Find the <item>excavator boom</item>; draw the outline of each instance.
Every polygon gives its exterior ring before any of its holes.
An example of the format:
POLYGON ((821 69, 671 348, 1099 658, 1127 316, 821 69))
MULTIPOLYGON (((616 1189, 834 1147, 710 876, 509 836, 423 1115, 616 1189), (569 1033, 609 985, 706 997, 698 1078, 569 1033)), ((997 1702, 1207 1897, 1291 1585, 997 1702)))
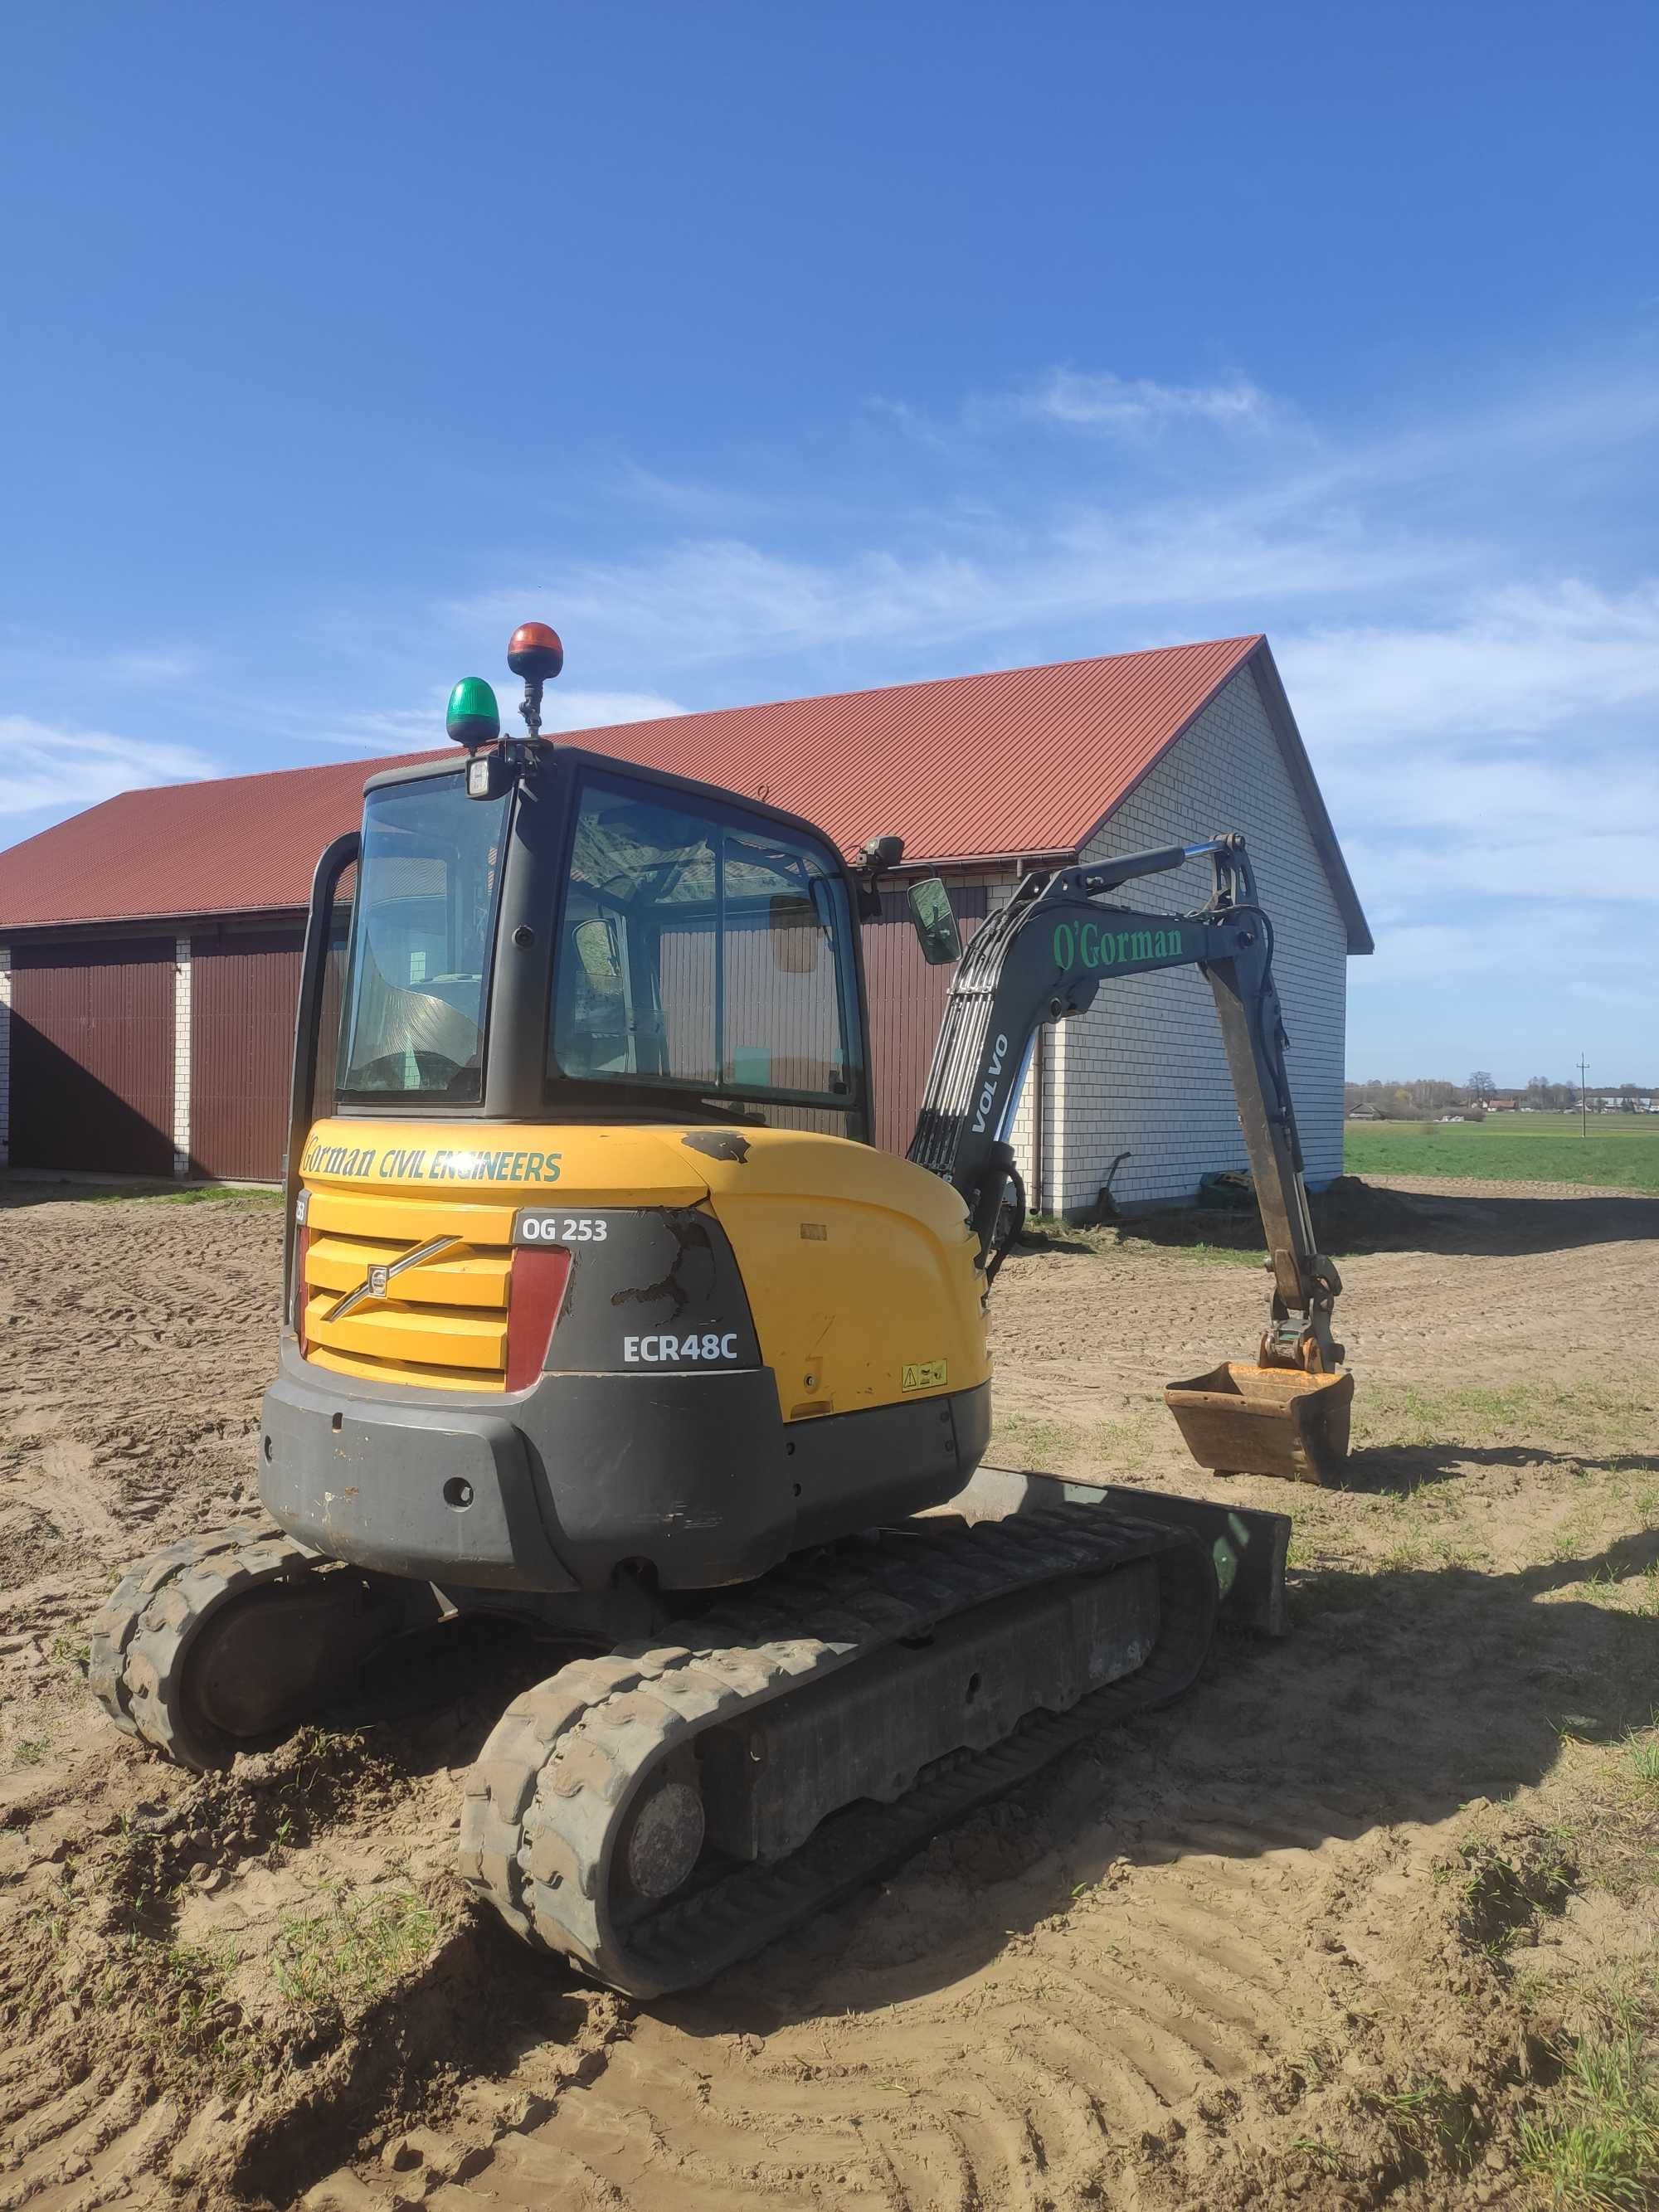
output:
POLYGON ((994 1267, 998 1220, 1016 1173, 1011 1136, 1024 1079, 1042 1024, 1085 1012, 1109 979, 1195 964, 1212 988, 1267 1247, 1272 1306, 1255 1364, 1235 1363, 1188 1383, 1170 1385, 1165 1395, 1200 1462, 1224 1470, 1326 1480, 1345 1452, 1352 1378, 1338 1375, 1344 1352, 1330 1328, 1340 1276, 1316 1244, 1285 1052, 1287 1041, 1272 969, 1273 923, 1259 902, 1244 839, 1231 834, 1025 877, 1007 906, 988 919, 963 952, 948 1002, 908 1158, 951 1182, 968 1204, 987 1264, 994 1267), (1214 887, 1206 905, 1186 915, 1143 911, 1109 902, 1121 885, 1206 855, 1213 861, 1214 887))

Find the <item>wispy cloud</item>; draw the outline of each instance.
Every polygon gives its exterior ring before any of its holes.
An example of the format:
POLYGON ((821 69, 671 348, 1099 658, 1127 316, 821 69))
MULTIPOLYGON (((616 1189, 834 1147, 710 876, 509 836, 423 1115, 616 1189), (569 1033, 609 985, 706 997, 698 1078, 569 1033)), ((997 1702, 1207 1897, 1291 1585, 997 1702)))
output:
MULTIPOLYGON (((1562 906, 1604 914, 1609 906, 1650 907, 1659 893, 1645 823, 1659 794, 1652 732, 1659 713, 1659 583, 1613 594, 1569 579, 1552 587, 1516 587, 1480 594, 1432 623, 1376 624, 1284 635, 1277 653, 1301 722, 1313 739, 1328 802, 1348 833, 1348 856, 1379 923, 1417 927, 1416 918, 1464 902, 1458 974, 1474 958, 1470 921, 1492 920, 1492 902, 1525 901, 1562 906)), ((1609 972, 1605 944, 1596 972, 1609 972)))
POLYGON ((1020 410, 1036 420, 1121 436, 1143 437, 1195 422, 1237 429, 1261 429, 1273 421, 1276 412, 1264 392, 1248 380, 1207 386, 1169 385, 1147 379, 1130 379, 1109 372, 1088 372, 1066 367, 1054 370, 1041 384, 1019 397, 1020 410))
MULTIPOLYGON (((77 729, 21 714, 0 714, 0 815, 15 816, 48 811, 62 816, 132 788, 193 781, 224 773, 223 765, 191 746, 166 742, 143 741, 101 731, 77 729)), ((16 835, 30 835, 27 826, 20 826, 16 835)))
POLYGON ((118 653, 106 664, 102 674, 114 685, 146 690, 189 684, 198 678, 202 666, 201 656, 194 651, 176 647, 141 649, 118 653))
POLYGON ((1312 629, 1285 640, 1279 655, 1304 720, 1327 729, 1333 741, 1358 743, 1407 733, 1513 738, 1547 732, 1571 722, 1593 742, 1597 716, 1640 707, 1659 710, 1659 583, 1650 580, 1625 592, 1608 592, 1569 577, 1550 586, 1516 586, 1473 594, 1466 604, 1439 620, 1312 629))
POLYGON ((1032 520, 946 518, 938 534, 960 541, 957 550, 860 550, 836 561, 815 560, 737 538, 687 538, 619 561, 581 562, 446 608, 448 621, 489 632, 530 602, 556 605, 568 628, 611 655, 625 648, 651 665, 675 668, 861 647, 912 653, 1068 626, 1079 653, 1166 640, 1176 611, 1205 609, 1207 619, 1256 626, 1252 617, 1269 604, 1379 590, 1425 577, 1431 560, 1423 549, 1354 530, 1340 514, 1292 530, 1261 532, 1237 503, 1163 505, 1117 513, 1078 503, 1032 520))
POLYGON ((883 655, 921 657, 966 645, 969 666, 1012 653, 1089 653, 1235 629, 1267 628, 1297 644, 1299 679, 1358 724, 1389 716, 1412 690, 1462 706, 1472 726, 1491 715, 1490 679, 1546 717, 1594 658, 1606 683, 1641 686, 1655 611, 1646 584, 1619 592, 1573 576, 1569 549, 1541 526, 1541 477, 1626 468, 1629 447, 1659 429, 1659 401, 1642 386, 1615 384, 1599 405, 1586 394, 1547 396, 1341 439, 1317 432, 1250 381, 1185 386, 1060 368, 1010 403, 971 400, 944 423, 890 398, 866 403, 866 418, 891 426, 893 447, 918 447, 954 481, 929 502, 909 498, 901 468, 890 465, 811 540, 781 507, 764 531, 684 527, 717 499, 702 486, 663 507, 674 534, 613 556, 523 561, 503 586, 445 605, 443 618, 470 635, 543 602, 607 665, 643 668, 669 690, 691 668, 830 653, 866 658, 865 682, 883 680, 883 655), (1159 432, 1155 462, 1138 436, 1070 447, 1064 462, 1031 437, 1034 422, 1159 432), (1229 441, 1224 465, 1206 433, 1220 425, 1277 434, 1229 441))
POLYGON ((671 477, 629 460, 623 462, 612 480, 611 490, 629 502, 672 519, 677 526, 728 527, 751 521, 775 510, 772 499, 744 488, 671 477))

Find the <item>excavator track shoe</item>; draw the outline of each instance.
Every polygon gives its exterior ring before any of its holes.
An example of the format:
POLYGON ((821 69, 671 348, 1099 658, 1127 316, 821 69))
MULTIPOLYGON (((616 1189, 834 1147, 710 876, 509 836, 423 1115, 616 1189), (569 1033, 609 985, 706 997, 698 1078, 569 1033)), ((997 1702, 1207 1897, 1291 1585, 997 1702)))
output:
POLYGON ((217 1768, 314 1711, 338 1687, 343 1674, 403 1626, 404 1593, 398 1585, 342 1567, 286 1534, 241 1528, 213 1531, 165 1547, 130 1570, 96 1617, 91 1634, 88 1678, 95 1696, 117 1725, 169 1759, 198 1772, 217 1768))
POLYGON ((1181 1694, 1201 1666, 1216 1618, 1216 1570, 1203 1547, 1187 1532, 1122 1519, 1088 1504, 971 1525, 942 1516, 792 1562, 715 1610, 599 1661, 575 1660, 514 1701, 488 1741, 465 1786, 459 1867, 464 1881, 521 1936, 630 1995, 645 1997, 697 1984, 863 1882, 947 1823, 1037 1771, 1073 1742, 1181 1694), (964 1668, 977 1650, 1006 1653, 1012 1621, 1027 1620, 1027 1668, 1063 1708, 1036 1704, 986 1742, 978 1673, 969 1673, 952 1722, 923 1713, 951 1746, 872 1788, 861 1675, 914 1654, 925 1698, 950 1669, 953 1638, 964 1668), (787 1768, 781 1795, 732 1787, 732 1771, 751 1762, 762 1778, 769 1752, 787 1768), (1044 1600, 1073 1656, 1042 1656, 1044 1600), (1114 1623, 1103 1650, 1077 1660, 1077 1629, 1114 1623), (788 1782, 804 1771, 809 1802, 795 1808, 793 1846, 788 1782), (835 1775, 846 1777, 845 1797, 819 1814, 811 1790, 832 1797, 835 1775))

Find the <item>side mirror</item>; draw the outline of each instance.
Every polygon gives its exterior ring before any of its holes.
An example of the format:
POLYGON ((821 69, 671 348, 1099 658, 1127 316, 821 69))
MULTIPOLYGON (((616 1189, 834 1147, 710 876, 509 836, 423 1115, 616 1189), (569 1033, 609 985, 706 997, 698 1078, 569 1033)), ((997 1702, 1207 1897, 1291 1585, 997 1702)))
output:
POLYGON ((916 934, 925 959, 928 965, 947 964, 961 957, 962 942, 946 887, 941 879, 936 877, 917 881, 908 889, 908 900, 916 934))
POLYGON ((621 978, 621 964, 612 923, 608 917, 595 916, 579 924, 574 933, 574 944, 580 963, 591 984, 602 990, 614 988, 621 978))

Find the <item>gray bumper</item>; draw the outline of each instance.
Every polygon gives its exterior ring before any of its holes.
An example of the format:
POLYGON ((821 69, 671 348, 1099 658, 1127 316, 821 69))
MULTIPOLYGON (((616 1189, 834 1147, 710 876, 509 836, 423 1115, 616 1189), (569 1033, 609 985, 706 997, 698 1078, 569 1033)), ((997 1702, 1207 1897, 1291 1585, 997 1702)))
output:
POLYGON ((266 1505, 284 1528, 334 1558, 389 1573, 476 1587, 569 1591, 577 1586, 549 1544, 523 1437, 514 1424, 495 1413, 447 1407, 424 1392, 418 1405, 391 1403, 310 1380, 302 1363, 285 1348, 282 1372, 264 1395, 260 1447, 261 1492, 266 1505))
POLYGON ((609 1591, 620 1571, 647 1570, 662 1589, 707 1589, 751 1581, 803 1542, 817 1543, 939 1503, 957 1490, 984 1449, 988 1392, 980 1389, 798 1424, 786 1435, 772 1371, 763 1367, 700 1372, 546 1372, 532 1389, 509 1396, 418 1389, 335 1375, 303 1362, 290 1339, 264 1404, 261 1493, 280 1525, 330 1555, 362 1566, 439 1584, 547 1594, 609 1591))

